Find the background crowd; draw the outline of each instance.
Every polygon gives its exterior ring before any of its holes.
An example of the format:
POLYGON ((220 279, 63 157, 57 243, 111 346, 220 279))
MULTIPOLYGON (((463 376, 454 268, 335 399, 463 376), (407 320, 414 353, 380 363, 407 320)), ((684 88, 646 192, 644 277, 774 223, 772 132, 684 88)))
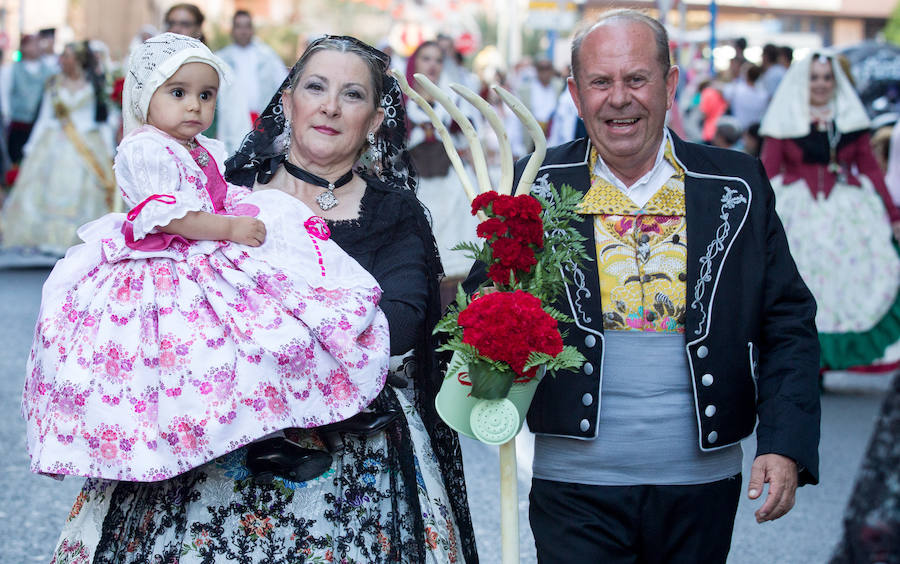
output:
MULTIPOLYGON (((799 270, 820 305, 817 319, 825 368, 873 367, 890 371, 900 366, 900 260, 893 241, 900 232, 900 125, 895 114, 872 115, 857 93, 850 60, 825 49, 794 60, 789 46, 764 45, 761 60, 751 61, 745 56, 746 40, 734 40, 735 55, 726 71, 711 75, 707 60, 685 67, 666 123, 680 139, 756 155, 778 198, 778 211, 799 270)), ((77 228, 109 211, 122 211, 112 166, 117 144, 123 138, 122 75, 127 62, 112 61, 104 44, 87 39, 68 43, 57 53, 52 33, 22 36, 19 47, 21 58, 0 71, 0 105, 5 133, 0 144, 3 192, 0 242, 5 252, 61 257, 78 240, 77 228)), ((532 112, 553 146, 583 138, 586 130, 570 94, 570 68, 560 68, 547 58, 522 59, 509 69, 472 68, 448 35, 423 42, 405 60, 383 44, 392 68, 414 85, 413 75, 421 73, 448 92, 450 83, 460 83, 485 98, 505 121, 515 159, 533 150, 516 118, 495 98, 490 88, 497 83, 513 92, 532 112)), ((469 204, 460 188, 441 139, 424 112, 405 98, 405 142, 419 179, 417 196, 428 212, 445 276, 439 297, 446 305, 472 263, 451 247, 475 239, 476 222, 467 212, 469 204)), ((205 134, 222 142, 227 155, 248 153, 247 134, 279 104, 280 88, 290 72, 284 61, 254 34, 252 13, 237 11, 232 18, 231 44, 216 52, 236 78, 220 88, 214 121, 205 134)), ((161 31, 170 31, 204 42, 204 14, 193 4, 178 4, 167 10, 161 30, 146 26, 137 31, 131 51, 141 54, 143 43, 161 31)), ((459 97, 453 100, 474 124, 487 151, 491 175, 499 175, 499 142, 477 111, 459 97)), ((448 113, 436 108, 468 168, 467 141, 448 113)), ((428 274, 429 304, 432 296, 430 284, 440 276, 428 274)), ((424 531, 424 522, 406 528, 424 531)), ((457 456, 455 443, 447 449, 457 456)))
MULTIPOLYGON (((61 256, 67 247, 77 242, 76 227, 112 209, 119 212, 111 165, 121 133, 121 87, 127 59, 113 61, 104 43, 88 38, 60 46, 52 29, 20 37, 17 60, 0 68, 0 110, 4 134, 0 138, 0 184, 5 202, 0 230, 0 244, 8 251, 61 256), (73 169, 81 174, 76 180, 70 176, 73 169), (52 162, 68 166, 47 166, 52 162)), ((683 139, 760 155, 763 141, 758 129, 781 80, 794 61, 792 47, 764 44, 757 60, 748 59, 746 39, 729 41, 735 53, 727 68, 715 74, 698 50, 690 64, 683 64, 675 105, 668 115, 668 125, 683 139)), ((414 72, 423 72, 441 87, 460 82, 489 101, 505 122, 516 159, 532 149, 517 120, 496 98, 489 87, 500 83, 525 103, 544 129, 551 147, 584 136, 584 127, 565 84, 571 69, 544 56, 524 57, 506 69, 464 58, 451 36, 441 34, 417 47, 407 58, 397 54, 386 39, 377 45, 391 57, 391 67, 411 79, 414 72)), ((232 16, 230 43, 216 53, 232 68, 238 80, 220 92, 216 117, 207 134, 224 142, 227 153, 233 153, 287 73, 285 61, 255 34, 253 15, 243 9, 232 16)), ((439 141, 421 110, 411 108, 409 142, 423 179, 420 196, 432 212, 439 248, 452 286, 469 268, 468 260, 449 249, 457 242, 474 237, 474 222, 448 221, 466 205, 460 191, 451 189, 456 182, 439 141)), ((869 137, 878 166, 886 173, 892 200, 900 199, 900 164, 891 161, 891 129, 897 118, 888 104, 871 123, 869 137)), ((157 32, 170 31, 204 40, 205 15, 194 4, 176 4, 168 10, 159 29, 148 23, 135 32, 130 51, 157 32)), ((482 127, 480 114, 465 102, 457 100, 483 137, 493 175, 497 175, 497 141, 490 127, 482 127)), ((464 137, 455 130, 453 142, 466 158, 464 137)), ((852 85, 854 80, 848 59, 837 57, 852 85)))
MULTIPOLYGON (((121 211, 112 169, 117 144, 122 138, 122 87, 127 60, 113 61, 103 42, 87 39, 67 43, 57 54, 52 29, 21 37, 18 60, 0 70, 0 107, 5 135, 0 136, 0 164, 3 206, 0 218, 0 243, 5 254, 57 258, 78 241, 77 228, 109 211, 121 211)), ((796 179, 805 169, 810 185, 816 158, 833 168, 850 141, 857 150, 846 164, 849 168, 800 193, 828 196, 834 182, 853 172, 852 186, 860 175, 870 181, 877 194, 871 210, 897 221, 900 187, 900 129, 893 128, 898 116, 884 100, 866 100, 854 107, 858 115, 850 132, 845 118, 809 114, 809 106, 773 104, 773 99, 806 100, 807 81, 779 90, 783 80, 797 64, 792 47, 769 44, 750 50, 744 38, 730 41, 734 54, 727 67, 717 73, 698 50, 681 68, 675 101, 667 116, 667 124, 681 139, 743 152, 762 158, 770 178, 796 179), (818 120, 822 127, 818 158, 805 154, 794 162, 782 152, 791 138, 806 138, 805 124, 818 120), (798 125, 785 134, 782 125, 796 118, 798 125), (767 115, 774 127, 759 129, 767 115), (836 123, 840 125, 830 137, 825 130, 836 123), (752 61, 746 53, 760 54, 752 61)), ((553 147, 586 135, 566 82, 572 70, 544 56, 525 57, 506 68, 476 59, 466 60, 451 36, 440 34, 403 57, 385 40, 378 45, 390 58, 390 67, 415 86, 414 74, 421 73, 455 97, 447 86, 456 82, 479 94, 497 111, 506 128, 515 159, 533 149, 519 122, 490 88, 497 83, 515 94, 536 117, 553 147)), ((808 211, 810 206, 789 204, 780 193, 779 208, 804 277, 825 279, 818 291, 820 332, 841 335, 852 333, 859 337, 850 344, 825 340, 827 368, 849 368, 879 362, 892 369, 896 354, 884 355, 896 335, 881 335, 871 346, 873 325, 892 326, 896 276, 870 300, 869 309, 843 296, 878 269, 849 269, 858 275, 837 285, 830 278, 832 258, 846 248, 855 262, 867 234, 846 238, 830 254, 804 251, 804 242, 834 218, 818 211, 793 221, 785 205, 808 211), (861 347, 868 352, 846 354, 861 347)), ((422 109, 406 100, 409 154, 420 178, 418 196, 428 209, 446 277, 442 287, 442 303, 451 301, 458 283, 471 267, 471 260, 452 248, 460 242, 475 240, 476 221, 467 214, 468 203, 444 150, 444 144, 422 109)), ((234 154, 289 70, 281 56, 256 36, 252 14, 241 9, 232 15, 229 43, 216 52, 235 74, 235 80, 219 90, 216 115, 206 134, 223 142, 227 154, 234 154)), ((137 30, 129 48, 132 53, 157 32, 170 31, 204 41, 205 15, 196 5, 175 3, 165 14, 160 30, 148 24, 137 30)), ((458 96, 453 101, 473 123, 486 150, 490 175, 499 178, 499 141, 475 108, 458 96)), ((841 99, 859 99, 850 60, 839 52, 826 51, 839 74, 841 99)), ((435 106, 466 166, 471 168, 466 138, 441 106, 435 106)), ((832 214, 843 218, 860 207, 852 203, 832 214)), ((893 248, 887 256, 871 260, 875 264, 895 264, 893 248)), ((867 216, 850 223, 867 225, 867 216)))

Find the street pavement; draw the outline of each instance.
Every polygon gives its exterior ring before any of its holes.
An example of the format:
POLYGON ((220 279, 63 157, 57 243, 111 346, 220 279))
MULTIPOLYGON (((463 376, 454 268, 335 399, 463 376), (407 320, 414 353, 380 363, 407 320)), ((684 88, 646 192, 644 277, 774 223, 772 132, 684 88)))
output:
MULTIPOLYGON (((779 521, 757 525, 752 514, 761 503, 741 497, 729 564, 771 563, 786 564, 825 563, 841 533, 841 518, 888 381, 889 376, 827 374, 826 383, 828 391, 823 397, 823 416, 821 454, 821 486, 800 488, 794 510, 779 521)), ((19 413, 24 371, 40 300, 41 285, 49 272, 47 268, 13 268, 0 271, 0 301, 3 305, 0 320, 0 437, 0 469, 5 477, 6 493, 0 507, 0 563, 48 562, 50 553, 80 487, 80 480, 68 478, 61 482, 29 473, 24 437, 24 423, 19 413)), ((491 564, 500 563, 498 449, 467 439, 462 439, 469 495, 481 562, 491 564)), ((531 438, 527 433, 521 433, 517 442, 519 458, 520 563, 531 564, 537 562, 527 518, 527 497, 530 481, 531 438)), ((744 442, 744 491, 756 442, 752 438, 744 442)))

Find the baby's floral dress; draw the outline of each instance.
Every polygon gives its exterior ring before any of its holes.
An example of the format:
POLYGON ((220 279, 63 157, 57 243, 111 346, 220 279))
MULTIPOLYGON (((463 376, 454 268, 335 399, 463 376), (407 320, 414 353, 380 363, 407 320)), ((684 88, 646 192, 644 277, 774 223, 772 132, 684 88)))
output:
MULTIPOLYGON (((322 475, 306 482, 293 482, 276 477, 270 484, 253 480, 246 466, 246 446, 171 478, 153 483, 90 478, 85 483, 69 515, 52 556, 51 564, 144 564, 148 562, 208 563, 229 562, 280 564, 447 564, 478 563, 457 436, 438 420, 434 407, 434 385, 442 377, 428 378, 427 357, 433 349, 431 331, 423 330, 423 304, 430 311, 439 309, 437 282, 424 254, 435 251, 425 216, 414 195, 369 179, 359 219, 329 223, 333 239, 380 281, 383 292, 380 306, 391 323, 392 371, 409 384, 404 389, 386 385, 374 402, 376 408, 394 410, 402 414, 388 429, 366 437, 340 433, 343 448, 333 452, 332 466, 322 475)), ((288 429, 286 435, 307 448, 325 449, 316 429, 288 429)))
POLYGON ((79 229, 83 244, 71 248, 47 278, 27 371, 22 408, 27 424, 27 444, 34 472, 143 482, 165 480, 216 459, 270 433, 287 428, 309 428, 343 420, 365 408, 384 387, 390 353, 387 322, 378 305, 382 292, 376 280, 329 238, 328 226, 300 201, 278 190, 252 191, 226 184, 220 173, 223 154, 221 143, 198 135, 199 146, 191 152, 154 127, 145 126, 130 134, 119 146, 115 176, 130 213, 107 215, 79 229), (157 229, 193 211, 258 217, 267 227, 264 245, 253 247, 226 241, 190 241, 157 229))

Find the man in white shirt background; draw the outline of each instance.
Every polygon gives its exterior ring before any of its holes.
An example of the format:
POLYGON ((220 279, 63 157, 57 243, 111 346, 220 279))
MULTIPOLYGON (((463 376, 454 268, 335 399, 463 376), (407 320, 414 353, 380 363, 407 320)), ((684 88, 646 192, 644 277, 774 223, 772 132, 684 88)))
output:
POLYGON ((534 62, 535 72, 535 79, 528 81, 518 92, 520 98, 532 113, 546 134, 548 130, 550 119, 557 105, 558 98, 565 86, 565 81, 558 76, 551 60, 544 58, 539 58, 534 62))
POLYGON ((779 48, 772 44, 767 44, 763 47, 762 58, 762 66, 763 72, 760 78, 761 83, 766 90, 771 98, 785 73, 788 70, 784 60, 779 58, 779 48))
POLYGON ((16 164, 23 158, 22 148, 28 140, 40 106, 46 81, 57 71, 56 62, 51 62, 42 55, 41 40, 38 35, 23 35, 20 44, 21 60, 4 67, 0 79, 2 83, 2 113, 8 127, 8 148, 11 161, 16 164))
MULTIPOLYGON (((280 57, 271 48, 256 37, 251 14, 245 10, 237 10, 234 15, 231 35, 233 42, 216 53, 234 70, 234 79, 232 84, 220 90, 220 102, 218 106, 218 123, 224 123, 228 114, 242 113, 251 124, 267 105, 272 95, 278 88, 287 75, 288 70, 280 57)), ((229 152, 234 151, 247 131, 243 131, 237 139, 221 138, 229 152)))

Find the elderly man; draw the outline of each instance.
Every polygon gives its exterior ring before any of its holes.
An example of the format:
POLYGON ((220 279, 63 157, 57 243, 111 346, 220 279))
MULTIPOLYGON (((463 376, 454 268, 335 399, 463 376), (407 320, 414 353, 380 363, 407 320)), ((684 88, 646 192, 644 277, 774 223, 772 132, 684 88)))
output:
MULTIPOLYGON (((773 192, 758 161, 744 154, 684 142, 664 127, 666 112, 672 105, 679 71, 670 65, 666 32, 659 23, 637 11, 610 11, 573 41, 569 89, 589 136, 549 149, 533 190, 547 197, 546 186, 568 184, 585 193, 579 207, 591 262, 570 268, 566 296, 556 306, 575 319, 564 337, 588 358, 581 370, 542 380, 528 415, 529 428, 536 434, 530 516, 540 562, 667 563, 725 563, 741 488, 742 440, 757 431, 757 453, 746 493, 754 500, 769 490, 755 517, 760 522, 778 519, 792 508, 797 484, 817 483, 820 408, 817 385, 819 350, 814 320, 815 302, 797 272, 775 210, 773 192)), ((476 270, 466 283, 469 290, 485 276, 476 270)))

